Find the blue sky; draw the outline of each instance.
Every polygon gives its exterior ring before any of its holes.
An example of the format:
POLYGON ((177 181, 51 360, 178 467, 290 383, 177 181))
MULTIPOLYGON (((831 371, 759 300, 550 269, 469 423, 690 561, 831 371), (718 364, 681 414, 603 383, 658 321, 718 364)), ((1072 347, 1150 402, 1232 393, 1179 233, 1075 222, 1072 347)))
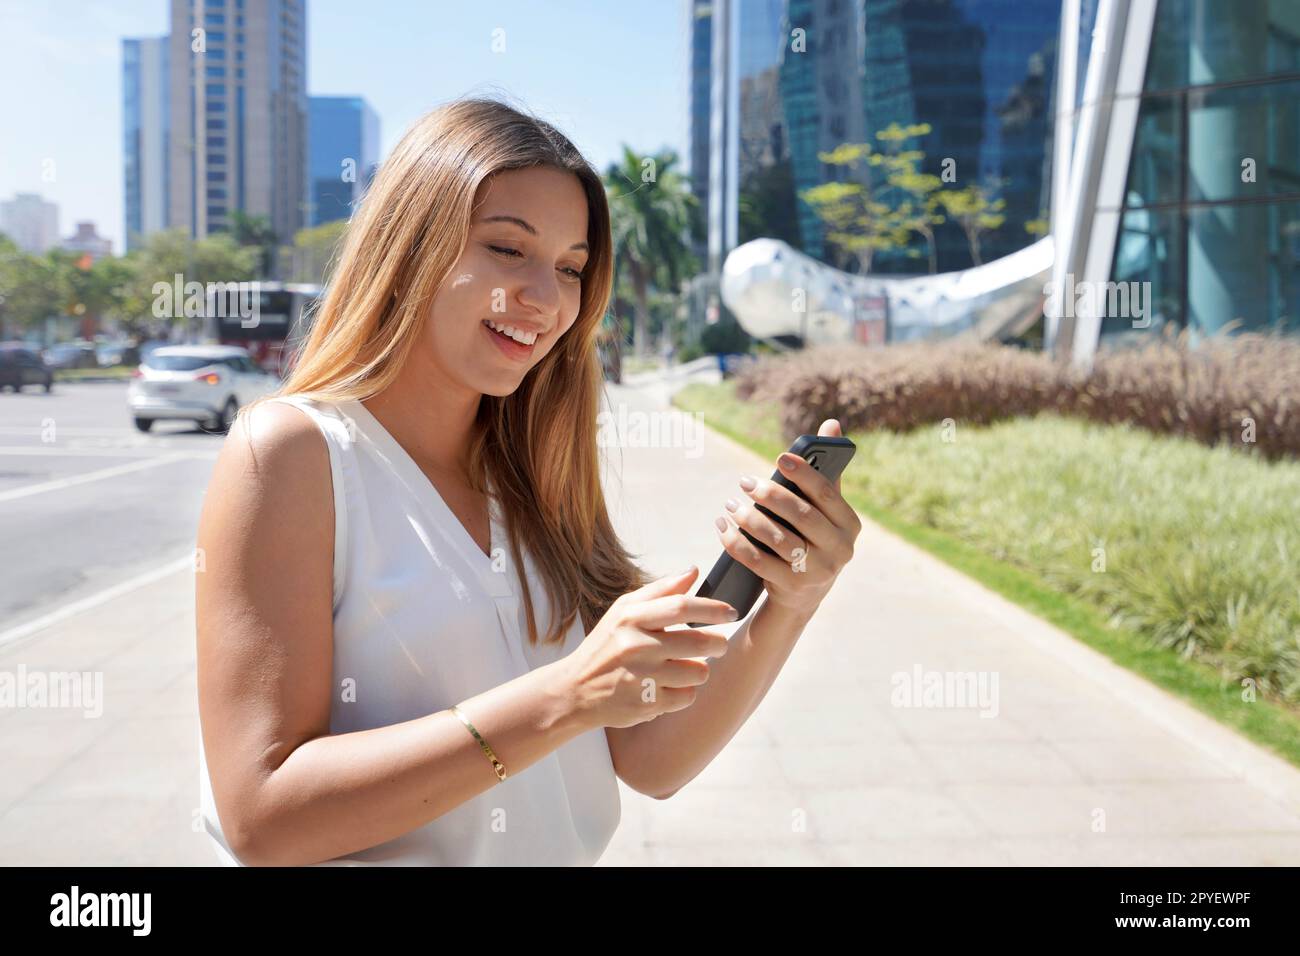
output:
MULTIPOLYGON (((561 128, 600 170, 620 153, 622 142, 641 152, 672 146, 687 160, 689 42, 685 0, 477 0, 308 0, 308 90, 310 94, 363 95, 379 114, 384 155, 413 120, 440 101, 471 93, 503 93, 561 128), (505 52, 492 52, 493 30, 504 28, 505 52)), ((168 0, 0 0, 0 199, 19 191, 36 192, 59 204, 59 234, 70 235, 75 221, 92 220, 122 253, 121 38, 160 35, 168 30, 168 0)))

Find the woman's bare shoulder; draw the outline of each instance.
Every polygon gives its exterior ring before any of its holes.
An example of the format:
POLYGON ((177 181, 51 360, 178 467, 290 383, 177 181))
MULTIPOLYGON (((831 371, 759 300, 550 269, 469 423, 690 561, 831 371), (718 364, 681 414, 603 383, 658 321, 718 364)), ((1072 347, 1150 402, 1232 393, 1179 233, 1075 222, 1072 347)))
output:
POLYGON ((285 402, 261 402, 242 409, 225 438, 206 493, 200 527, 220 547, 232 547, 244 556, 256 538, 259 561, 292 557, 298 565, 315 563, 316 553, 323 550, 326 561, 332 553, 333 502, 328 449, 320 429, 305 410, 285 402))

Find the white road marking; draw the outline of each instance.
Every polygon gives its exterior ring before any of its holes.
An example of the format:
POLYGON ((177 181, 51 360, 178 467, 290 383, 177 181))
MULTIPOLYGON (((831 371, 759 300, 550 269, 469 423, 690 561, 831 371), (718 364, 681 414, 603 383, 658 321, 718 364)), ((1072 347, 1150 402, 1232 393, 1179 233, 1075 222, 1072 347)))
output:
POLYGON ((109 467, 83 474, 0 492, 0 503, 114 477, 125 474, 192 458, 191 454, 181 452, 109 467))
MULTIPOLYGON (((82 446, 69 444, 65 445, 33 446, 0 446, 0 455, 27 456, 116 457, 137 457, 141 455, 156 455, 162 449, 131 445, 109 446, 94 444, 82 446)), ((174 452, 189 457, 215 460, 219 453, 214 451, 208 452, 194 450, 174 452)), ((183 447, 175 445, 166 445, 163 449, 173 449, 183 447)))
POLYGON ((195 557, 193 552, 96 593, 72 602, 31 621, 0 633, 0 649, 5 647, 78 613, 92 608, 186 568, 193 568, 195 557))
MULTIPOLYGON (((133 436, 137 434, 135 429, 127 427, 62 426, 57 426, 57 434, 82 436, 105 435, 133 436)), ((29 426, 7 425, 0 425, 0 435, 41 435, 46 430, 41 426, 33 425, 29 426)))

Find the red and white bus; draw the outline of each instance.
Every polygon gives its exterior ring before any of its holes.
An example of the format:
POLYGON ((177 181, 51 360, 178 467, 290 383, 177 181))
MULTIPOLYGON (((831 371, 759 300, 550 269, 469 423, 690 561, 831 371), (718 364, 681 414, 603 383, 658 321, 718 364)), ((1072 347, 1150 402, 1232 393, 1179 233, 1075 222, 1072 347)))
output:
POLYGON ((260 367, 283 377, 289 372, 297 349, 307 335, 322 293, 322 287, 316 284, 259 282, 247 284, 245 292, 238 291, 232 282, 230 289, 208 294, 206 336, 212 343, 245 348, 260 367))

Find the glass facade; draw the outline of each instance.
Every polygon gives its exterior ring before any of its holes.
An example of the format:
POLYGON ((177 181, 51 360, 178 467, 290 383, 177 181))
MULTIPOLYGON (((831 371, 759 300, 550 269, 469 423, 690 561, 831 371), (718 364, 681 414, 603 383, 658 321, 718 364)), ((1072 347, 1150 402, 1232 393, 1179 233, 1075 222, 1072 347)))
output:
POLYGON ((311 97, 309 103, 309 179, 311 194, 311 225, 351 218, 354 203, 359 200, 374 173, 378 161, 379 137, 378 118, 363 98, 355 97, 311 97))
MULTIPOLYGON (((986 262, 1022 249, 1036 238, 1027 227, 1046 218, 1050 180, 1051 95, 1054 84, 1061 3, 1043 0, 866 0, 866 45, 865 104, 868 131, 873 135, 891 124, 929 124, 933 131, 907 144, 925 153, 921 171, 941 177, 947 168, 952 178, 943 188, 982 187, 990 198, 1004 200, 1003 225, 978 237, 980 260, 986 262)), ((938 272, 961 270, 974 264, 966 234, 950 220, 936 228, 938 272)), ((873 269, 879 272, 916 272, 916 249, 886 255, 873 269)))
MULTIPOLYGON (((692 191, 697 201, 702 226, 708 206, 709 172, 709 119, 712 73, 712 3, 707 0, 692 0, 691 10, 690 141, 690 164, 692 191)), ((697 256, 703 260, 706 255, 705 235, 694 236, 697 256)))
MULTIPOLYGON (((1118 212, 1119 231, 1112 271, 1112 281, 1149 282, 1154 319, 1150 330, 1169 324, 1188 329, 1194 341, 1231 326, 1241 330, 1279 328, 1295 332, 1300 298, 1300 5, 1290 0, 1159 0, 1121 211, 1099 209, 1099 222, 1107 212, 1118 212)), ((1131 333, 1130 320, 1107 317, 1101 324, 1102 342, 1114 342, 1131 333)))
POLYGON ((170 134, 168 103, 168 47, 166 38, 126 38, 122 40, 124 201, 126 247, 128 251, 137 247, 143 237, 166 227, 168 219, 168 196, 169 182, 167 156, 170 134))
MULTIPOLYGON (((801 196, 805 190, 830 182, 850 180, 871 184, 871 170, 826 163, 818 156, 846 143, 869 143, 878 151, 884 146, 875 134, 892 124, 929 124, 932 132, 903 146, 925 152, 919 170, 936 175, 949 171, 943 189, 956 190, 978 184, 1005 203, 1003 224, 978 236, 978 251, 983 262, 1017 251, 1035 240, 1046 216, 1050 182, 1051 103, 1060 20, 1060 0, 743 0, 735 4, 738 122, 735 163, 738 197, 733 215, 739 244, 760 237, 777 238, 820 260, 855 272, 857 263, 827 240, 827 225, 801 196)), ((875 253, 870 269, 878 274, 928 272, 928 241, 915 232, 905 244, 875 253)), ((935 229, 936 271, 955 271, 975 264, 970 240, 951 220, 935 229)), ((706 86, 698 82, 700 94, 693 98, 693 128, 708 111, 706 86)), ((882 197, 896 208, 908 197, 885 188, 882 197)), ((696 17, 708 4, 696 3, 696 17)), ((696 138, 692 152, 703 153, 696 138)))

